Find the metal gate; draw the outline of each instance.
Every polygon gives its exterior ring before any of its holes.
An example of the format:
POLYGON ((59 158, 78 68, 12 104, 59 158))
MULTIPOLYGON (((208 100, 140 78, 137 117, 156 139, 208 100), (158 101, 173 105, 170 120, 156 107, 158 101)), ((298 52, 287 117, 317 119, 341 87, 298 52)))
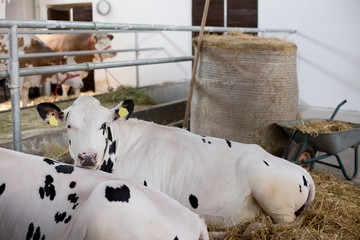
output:
MULTIPOLYGON (((58 21, 20 20, 12 20, 0 19, 0 28, 9 28, 4 33, 9 35, 9 56, 0 57, 0 59, 9 59, 8 70, 0 71, 0 78, 9 78, 8 86, 11 91, 12 124, 13 142, 13 149, 17 151, 22 151, 21 127, 20 110, 20 86, 19 76, 39 75, 51 73, 78 71, 88 71, 96 69, 113 68, 168 63, 188 61, 193 61, 194 56, 183 56, 167 58, 145 59, 141 60, 137 59, 139 51, 156 50, 160 48, 138 48, 137 39, 137 31, 183 31, 200 32, 201 26, 195 26, 160 25, 138 24, 109 23, 99 22, 80 22, 58 21), (18 33, 25 34, 52 33, 92 33, 115 32, 128 32, 130 31, 135 32, 135 49, 109 50, 104 50, 100 51, 96 50, 88 51, 47 53, 29 54, 18 56, 18 43, 17 39, 18 33), (28 58, 52 56, 77 55, 83 55, 99 53, 120 52, 124 52, 128 51, 136 51, 136 60, 94 63, 90 62, 72 65, 60 65, 43 67, 25 68, 19 68, 19 58, 28 58), (49 30, 34 31, 26 30, 20 31, 21 28, 45 28, 49 30)), ((268 32, 283 33, 294 33, 297 31, 290 29, 269 29, 247 28, 204 27, 204 32, 221 32, 238 31, 248 33, 268 32)), ((139 83, 138 72, 137 70, 137 87, 139 83)))

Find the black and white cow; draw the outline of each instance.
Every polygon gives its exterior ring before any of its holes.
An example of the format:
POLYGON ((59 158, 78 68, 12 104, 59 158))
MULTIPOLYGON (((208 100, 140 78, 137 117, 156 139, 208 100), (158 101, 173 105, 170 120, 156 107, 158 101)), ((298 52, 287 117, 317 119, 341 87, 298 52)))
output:
POLYGON ((136 184, 130 180, 122 180, 115 176, 101 171, 93 171, 65 164, 49 159, 0 148, 0 239, 23 240, 37 240, 52 239, 77 240, 86 239, 91 240, 138 239, 179 240, 198 239, 208 240, 208 236, 205 223, 199 216, 164 194, 136 184))
POLYGON ((292 222, 301 211, 309 208, 315 196, 315 185, 309 173, 302 168, 283 159, 273 156, 257 145, 234 142, 227 140, 197 135, 182 129, 163 126, 148 122, 129 118, 135 106, 131 100, 125 100, 111 110, 101 106, 98 100, 90 96, 81 96, 67 109, 62 111, 55 105, 51 103, 40 103, 37 108, 41 117, 50 124, 66 124, 69 141, 69 147, 70 153, 76 165, 111 172, 119 176, 133 179, 138 183, 163 192, 175 199, 185 206, 204 217, 206 222, 219 227, 225 227, 235 225, 254 218, 259 213, 266 213, 277 223, 292 222))

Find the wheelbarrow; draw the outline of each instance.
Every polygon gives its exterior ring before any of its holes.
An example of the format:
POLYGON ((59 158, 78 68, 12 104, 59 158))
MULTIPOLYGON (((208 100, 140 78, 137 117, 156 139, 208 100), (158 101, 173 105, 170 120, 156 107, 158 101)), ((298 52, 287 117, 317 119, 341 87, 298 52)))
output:
POLYGON ((329 133, 320 133, 315 136, 303 133, 294 129, 295 126, 302 123, 305 124, 309 121, 328 121, 333 120, 341 106, 347 102, 345 100, 339 104, 330 118, 331 119, 321 119, 317 118, 311 119, 287 121, 283 121, 275 123, 279 126, 290 136, 290 140, 285 149, 282 157, 304 167, 310 171, 312 170, 315 162, 340 169, 347 180, 351 180, 356 177, 358 170, 358 147, 360 143, 360 124, 347 122, 352 128, 351 130, 329 133), (354 148, 354 171, 352 176, 349 176, 338 153, 339 153, 351 147, 354 148), (329 163, 321 160, 333 156, 337 159, 338 165, 329 163), (294 140, 295 145, 289 152, 289 150, 294 140), (315 157, 317 151, 324 153, 315 157))

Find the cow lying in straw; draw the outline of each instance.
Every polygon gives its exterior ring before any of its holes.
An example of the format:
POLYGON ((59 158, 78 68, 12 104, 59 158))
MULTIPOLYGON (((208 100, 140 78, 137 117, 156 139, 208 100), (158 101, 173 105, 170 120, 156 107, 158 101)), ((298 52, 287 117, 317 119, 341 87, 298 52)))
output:
POLYGON ((252 219, 259 213, 266 213, 277 223, 292 222, 301 211, 308 209, 315 197, 315 185, 309 173, 302 168, 283 159, 271 155, 257 145, 237 143, 228 140, 196 135, 183 129, 161 126, 156 124, 135 119, 129 119, 134 107, 133 101, 129 100, 123 101, 111 110, 101 106, 98 100, 90 96, 81 96, 66 110, 62 111, 55 105, 51 103, 42 103, 37 106, 39 114, 47 123, 55 125, 60 124, 66 125, 69 139, 69 147, 70 153, 77 166, 111 172, 119 176, 132 179, 153 189, 160 190, 190 209, 204 217, 207 223, 220 227, 236 225, 246 220, 252 219))
POLYGON ((121 180, 117 177, 104 172, 88 170, 57 162, 53 160, 0 148, 0 239, 57 239, 72 240, 91 239, 97 240, 126 239, 158 239, 179 240, 183 239, 204 240, 208 238, 205 222, 192 212, 164 194, 136 184, 128 180, 121 180))

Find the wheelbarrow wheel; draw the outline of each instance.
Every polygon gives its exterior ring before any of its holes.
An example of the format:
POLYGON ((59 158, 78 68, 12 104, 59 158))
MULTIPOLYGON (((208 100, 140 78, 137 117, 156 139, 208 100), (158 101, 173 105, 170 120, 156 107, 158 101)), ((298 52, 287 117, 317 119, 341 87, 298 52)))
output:
MULTIPOLYGON (((306 145, 305 149, 302 153, 300 152, 304 144, 304 142, 300 142, 302 143, 296 143, 289 152, 286 158, 288 160, 292 162, 295 162, 299 160, 301 161, 308 160, 315 157, 316 152, 313 147, 309 144, 306 145)), ((312 171, 314 168, 314 162, 313 162, 306 165, 304 164, 306 163, 298 164, 307 170, 308 171, 312 171)))

